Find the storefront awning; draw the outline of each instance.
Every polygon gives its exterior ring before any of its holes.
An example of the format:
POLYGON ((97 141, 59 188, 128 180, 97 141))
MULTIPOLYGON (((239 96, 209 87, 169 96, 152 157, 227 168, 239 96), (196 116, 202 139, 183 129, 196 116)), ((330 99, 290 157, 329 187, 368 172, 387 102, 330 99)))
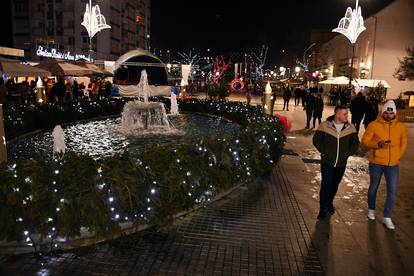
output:
POLYGON ((28 65, 22 64, 16 61, 0 61, 0 72, 5 75, 9 77, 43 77, 50 76, 53 74, 52 73, 46 70, 28 65))

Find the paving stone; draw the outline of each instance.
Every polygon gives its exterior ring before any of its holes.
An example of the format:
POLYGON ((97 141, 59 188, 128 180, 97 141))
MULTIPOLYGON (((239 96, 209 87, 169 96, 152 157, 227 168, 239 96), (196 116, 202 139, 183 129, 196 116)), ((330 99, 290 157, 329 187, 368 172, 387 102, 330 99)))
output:
POLYGON ((39 258, 29 255, 2 259, 0 266, 1 275, 126 275, 324 275, 322 267, 312 243, 298 204, 287 179, 280 167, 277 165, 270 176, 244 189, 239 189, 227 197, 180 220, 167 229, 151 229, 112 241, 86 248, 39 258))

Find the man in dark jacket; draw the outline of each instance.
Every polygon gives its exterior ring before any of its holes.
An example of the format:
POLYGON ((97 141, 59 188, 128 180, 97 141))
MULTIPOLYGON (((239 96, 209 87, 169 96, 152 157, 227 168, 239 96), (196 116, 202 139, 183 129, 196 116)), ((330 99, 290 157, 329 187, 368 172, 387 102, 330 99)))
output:
POLYGON ((316 120, 318 120, 318 125, 322 124, 321 123, 322 116, 324 107, 324 103, 323 101, 322 94, 318 93, 315 99, 315 102, 313 114, 313 128, 315 128, 316 124, 316 120))
POLYGON ((348 111, 347 107, 341 105, 336 107, 335 108, 335 114, 329 118, 319 126, 313 137, 313 144, 321 154, 321 170, 322 178, 320 194, 320 210, 317 219, 324 219, 329 215, 333 215, 335 211, 333 204, 333 201, 346 168, 347 159, 357 151, 359 144, 358 135, 354 126, 348 123, 348 111))
POLYGON ((315 105, 315 99, 313 95, 309 91, 305 93, 307 94, 306 95, 304 99, 305 106, 304 109, 306 112, 306 118, 307 116, 306 123, 306 128, 310 128, 310 123, 314 109, 315 105))
POLYGON ((292 96, 292 92, 289 86, 285 87, 283 93, 283 97, 284 103, 283 109, 284 111, 286 106, 287 110, 288 112, 289 110, 289 103, 290 99, 292 96))
POLYGON ((365 96, 360 92, 359 92, 356 97, 352 100, 350 105, 350 109, 352 116, 352 125, 353 123, 355 127, 357 131, 358 133, 359 131, 361 122, 364 116, 365 110, 367 107, 367 103, 365 99, 365 96))
POLYGON ((294 93, 294 101, 295 107, 299 105, 302 92, 301 88, 299 86, 295 88, 294 93))

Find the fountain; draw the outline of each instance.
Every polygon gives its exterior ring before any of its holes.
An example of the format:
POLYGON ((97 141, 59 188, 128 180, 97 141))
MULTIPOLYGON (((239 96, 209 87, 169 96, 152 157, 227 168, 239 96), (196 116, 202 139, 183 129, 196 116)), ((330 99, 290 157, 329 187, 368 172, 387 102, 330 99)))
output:
POLYGON ((178 105, 176 96, 174 92, 171 92, 171 96, 170 100, 171 104, 170 111, 170 115, 179 115, 178 105))
POLYGON ((61 126, 60 125, 56 125, 52 133, 53 139, 53 154, 54 156, 58 154, 64 154, 66 149, 65 139, 64 136, 64 132, 61 126))
POLYGON ((123 134, 129 136, 133 136, 149 134, 174 134, 178 131, 172 126, 168 120, 164 104, 157 102, 152 102, 148 101, 149 96, 148 75, 144 69, 141 74, 140 82, 137 86, 139 99, 127 103, 124 107, 122 113, 121 126, 118 130, 123 134))

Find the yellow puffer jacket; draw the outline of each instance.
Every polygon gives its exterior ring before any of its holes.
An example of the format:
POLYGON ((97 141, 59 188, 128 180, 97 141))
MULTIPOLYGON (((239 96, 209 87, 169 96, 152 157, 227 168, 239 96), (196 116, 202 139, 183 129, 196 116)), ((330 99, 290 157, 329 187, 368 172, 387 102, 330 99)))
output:
POLYGON ((374 121, 370 123, 362 138, 362 144, 366 147, 370 149, 370 153, 369 162, 375 164, 389 166, 395 166, 399 165, 401 157, 403 156, 407 148, 407 131, 404 124, 395 119, 389 122, 384 120, 381 114, 379 114, 378 118, 374 121), (385 146, 379 149, 378 142, 382 140, 385 141, 390 140, 391 142, 389 146, 385 146))

